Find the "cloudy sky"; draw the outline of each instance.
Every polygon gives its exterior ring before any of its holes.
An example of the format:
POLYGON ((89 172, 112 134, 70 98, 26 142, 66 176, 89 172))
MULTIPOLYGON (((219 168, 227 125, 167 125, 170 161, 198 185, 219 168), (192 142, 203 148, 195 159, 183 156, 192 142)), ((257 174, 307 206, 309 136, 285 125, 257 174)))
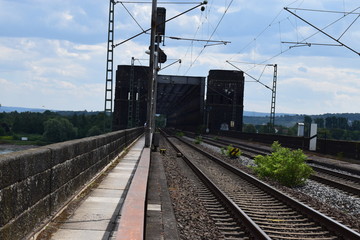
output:
MULTIPOLYGON (((271 88, 274 68, 268 65, 277 64, 278 75, 276 112, 308 114, 360 112, 360 24, 360 6, 358 1, 348 0, 255 0, 251 1, 239 0, 209 0, 204 12, 198 8, 167 23, 165 44, 162 48, 168 56, 168 61, 163 66, 181 59, 181 64, 177 63, 163 70, 160 74, 206 76, 210 69, 241 70, 246 72, 244 108, 248 111, 270 112, 271 91, 255 81, 253 77, 271 88), (284 7, 328 34, 327 37, 283 8, 284 7), (228 43, 193 41, 187 39, 223 41, 228 43), (333 46, 340 45, 328 36, 340 41, 344 46, 333 46), (170 37, 182 38, 184 40, 176 40, 170 37)), ((104 109, 104 99, 107 31, 109 0, 0 0, 0 105, 5 106, 27 107, 60 110, 82 110, 95 111, 104 109)), ((150 23, 151 4, 131 0, 115 5, 115 44, 149 28, 150 23)), ((137 65, 148 65, 148 57, 145 53, 149 45, 149 34, 142 35, 115 48, 115 64, 131 64, 131 57, 135 57, 137 65)), ((166 3, 159 0, 158 6, 167 8, 167 19, 195 6, 199 3, 187 0, 173 0, 166 3)))

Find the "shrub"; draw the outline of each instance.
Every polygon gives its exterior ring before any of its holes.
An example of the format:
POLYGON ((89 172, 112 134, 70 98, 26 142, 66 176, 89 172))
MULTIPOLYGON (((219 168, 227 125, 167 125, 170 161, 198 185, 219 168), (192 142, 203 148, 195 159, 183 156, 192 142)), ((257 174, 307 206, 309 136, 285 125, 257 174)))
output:
POLYGON ((178 132, 177 131, 176 136, 181 137, 183 137, 185 134, 182 132, 178 132))
POLYGON ((239 149, 239 151, 236 151, 237 148, 235 148, 231 145, 229 145, 225 148, 221 148, 221 152, 222 154, 231 158, 235 158, 239 157, 242 153, 239 149))
POLYGON ((268 177, 275 180, 284 185, 290 187, 294 186, 303 185, 313 172, 312 168, 306 164, 306 157, 302 150, 291 150, 288 148, 282 147, 278 142, 274 142, 272 145, 273 153, 270 155, 265 156, 259 155, 254 158, 256 166, 252 168, 254 168, 255 172, 261 177, 268 177))
POLYGON ((194 143, 197 144, 203 143, 201 142, 203 141, 201 136, 197 136, 195 139, 194 143))

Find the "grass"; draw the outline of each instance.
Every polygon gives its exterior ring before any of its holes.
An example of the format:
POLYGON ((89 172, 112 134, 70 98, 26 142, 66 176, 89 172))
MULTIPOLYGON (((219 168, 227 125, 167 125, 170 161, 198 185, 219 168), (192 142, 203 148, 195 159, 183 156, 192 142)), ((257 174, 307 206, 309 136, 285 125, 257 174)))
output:
POLYGON ((8 136, 0 136, 0 144, 23 145, 44 145, 49 144, 43 139, 42 135, 34 134, 18 134, 20 135, 8 136), (29 139, 26 141, 21 140, 21 137, 26 137, 29 139))

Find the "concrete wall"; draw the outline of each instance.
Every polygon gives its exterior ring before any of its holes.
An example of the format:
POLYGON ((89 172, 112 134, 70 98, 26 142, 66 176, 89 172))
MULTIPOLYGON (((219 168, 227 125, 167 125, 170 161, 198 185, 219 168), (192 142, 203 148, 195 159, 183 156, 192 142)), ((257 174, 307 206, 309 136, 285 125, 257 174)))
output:
POLYGON ((317 142, 317 152, 319 152, 324 154, 328 154, 336 156, 340 158, 348 158, 360 160, 360 142, 358 141, 345 141, 337 140, 319 139, 318 137, 317 142))
MULTIPOLYGON (((282 146, 287 147, 294 148, 298 148, 306 150, 309 150, 309 144, 310 138, 306 137, 298 137, 281 135, 271 134, 242 133, 233 131, 219 131, 219 135, 227 136, 241 139, 264 143, 271 145, 274 141, 278 141, 282 146)), ((317 145, 316 152, 332 155, 337 157, 342 158, 360 159, 360 141, 352 141, 330 140, 317 138, 317 145)))
POLYGON ((133 129, 118 131, 98 136, 69 141, 14 153, 0 155, 0 240, 7 240, 22 239, 28 234, 36 228, 43 221, 57 211, 79 190, 97 173, 101 170, 135 139, 143 133, 143 127, 133 129))
POLYGON ((283 147, 298 148, 308 150, 309 148, 309 138, 302 137, 288 136, 285 135, 267 134, 248 133, 233 131, 219 131, 219 135, 227 136, 242 139, 247 140, 264 143, 271 145, 274 141, 278 141, 283 147))

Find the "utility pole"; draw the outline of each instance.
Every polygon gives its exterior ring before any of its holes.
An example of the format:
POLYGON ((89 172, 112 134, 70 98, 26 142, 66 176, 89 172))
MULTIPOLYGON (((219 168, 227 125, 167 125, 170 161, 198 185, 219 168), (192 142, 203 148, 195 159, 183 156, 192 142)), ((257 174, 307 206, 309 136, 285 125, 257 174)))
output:
POLYGON ((277 74, 277 64, 272 65, 274 66, 273 84, 272 91, 272 100, 271 105, 270 122, 270 129, 271 127, 274 128, 275 126, 275 110, 276 96, 276 92, 277 74))
POLYGON ((266 64, 265 67, 268 66, 273 66, 274 68, 273 80, 273 84, 272 88, 271 88, 263 83, 258 79, 257 79, 251 75, 243 71, 239 68, 233 64, 228 61, 225 61, 229 64, 240 71, 244 72, 243 73, 262 85, 268 89, 272 91, 271 109, 270 114, 269 126, 269 130, 270 130, 272 129, 270 128, 275 126, 275 112, 276 94, 277 75, 277 64, 266 64))
POLYGON ((106 71, 105 92, 105 96, 104 119, 104 130, 112 130, 112 121, 111 116, 112 118, 113 100, 113 66, 114 44, 114 8, 115 4, 114 0, 110 0, 109 7, 109 13, 108 32, 107 55, 106 71), (110 116, 110 126, 106 126, 106 115, 110 116))
POLYGON ((152 10, 151 27, 150 50, 149 68, 150 70, 148 85, 147 114, 147 119, 145 131, 145 146, 150 148, 152 144, 152 136, 154 131, 153 127, 154 115, 154 98, 157 96, 154 96, 154 88, 156 81, 156 76, 155 72, 156 70, 155 60, 156 62, 155 55, 155 39, 157 23, 157 0, 153 0, 152 3, 152 10))
POLYGON ((135 126, 136 126, 136 123, 134 121, 134 116, 133 112, 134 108, 134 102, 136 97, 134 93, 134 71, 134 61, 135 61, 134 57, 132 57, 131 62, 130 77, 129 81, 129 85, 128 104, 128 119, 127 128, 131 128, 135 126))

